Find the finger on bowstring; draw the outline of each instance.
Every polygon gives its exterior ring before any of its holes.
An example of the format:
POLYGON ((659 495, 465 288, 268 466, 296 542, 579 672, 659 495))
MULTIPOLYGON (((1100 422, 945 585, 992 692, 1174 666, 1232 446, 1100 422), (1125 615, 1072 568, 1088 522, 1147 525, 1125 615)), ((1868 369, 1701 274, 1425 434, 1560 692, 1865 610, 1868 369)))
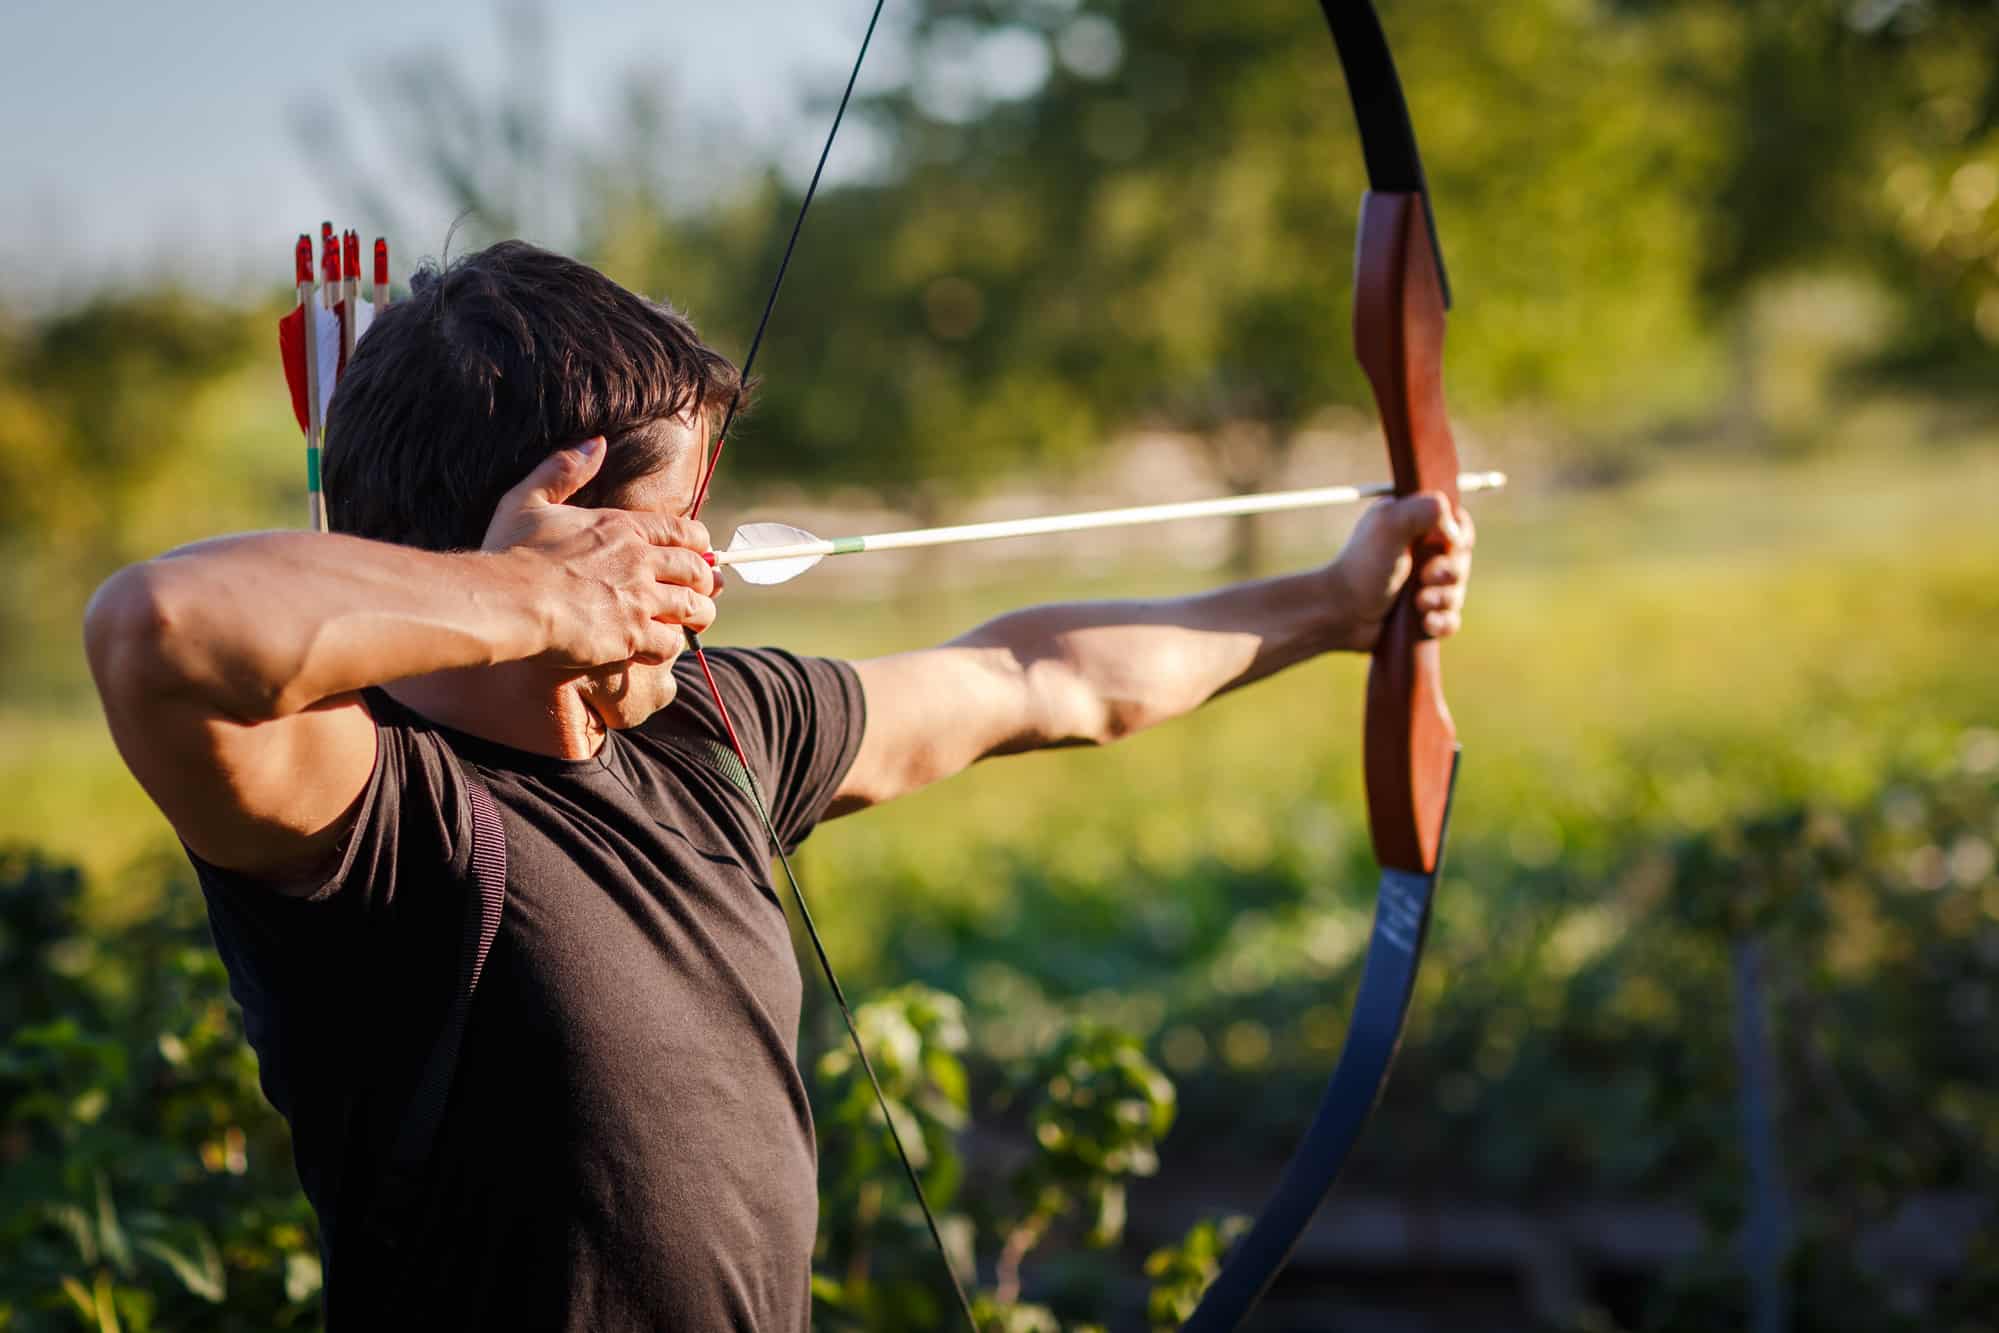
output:
POLYGON ((654 578, 662 583, 683 585, 710 597, 720 588, 720 573, 696 551, 680 546, 653 546, 649 548, 651 568, 654 578))
POLYGON ((707 630, 714 623, 716 608, 711 598, 683 585, 665 582, 655 582, 650 600, 650 619, 656 622, 689 628, 697 633, 707 630))
POLYGON ((685 630, 679 625, 655 620, 648 623, 643 633, 641 649, 632 655, 631 662, 647 665, 662 665, 671 661, 690 646, 685 630))
POLYGON ((712 551, 712 541, 706 525, 695 519, 649 511, 631 511, 630 516, 650 543, 656 546, 685 548, 697 552, 712 551))

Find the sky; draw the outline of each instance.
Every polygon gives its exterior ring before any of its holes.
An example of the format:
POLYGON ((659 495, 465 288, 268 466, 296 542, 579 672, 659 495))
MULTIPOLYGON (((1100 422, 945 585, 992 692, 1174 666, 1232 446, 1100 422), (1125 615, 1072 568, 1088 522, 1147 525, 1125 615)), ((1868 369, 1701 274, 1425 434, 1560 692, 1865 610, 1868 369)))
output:
MULTIPOLYGON (((235 293, 289 282, 292 241, 326 217, 373 234, 328 174, 316 171, 297 135, 301 109, 318 103, 359 132, 372 127, 370 100, 388 63, 419 54, 450 54, 479 89, 502 87, 510 66, 497 0, 351 0, 337 6, 184 0, 171 6, 130 0, 0 0, 0 239, 0 305, 58 303, 172 263, 193 282, 235 293)), ((635 72, 659 76, 677 105, 740 129, 753 144, 770 145, 793 170, 809 169, 824 115, 801 110, 802 100, 838 88, 866 22, 869 0, 650 0, 545 0, 547 47, 540 54, 551 120, 558 137, 587 140, 611 119, 610 92, 635 72)), ((399 261, 434 251, 450 219, 441 208, 412 210, 413 238, 392 238, 399 261)), ((394 175, 394 146, 367 142, 363 132, 360 157, 399 198, 421 196, 394 175)), ((870 56, 868 86, 894 71, 893 42, 870 56)))

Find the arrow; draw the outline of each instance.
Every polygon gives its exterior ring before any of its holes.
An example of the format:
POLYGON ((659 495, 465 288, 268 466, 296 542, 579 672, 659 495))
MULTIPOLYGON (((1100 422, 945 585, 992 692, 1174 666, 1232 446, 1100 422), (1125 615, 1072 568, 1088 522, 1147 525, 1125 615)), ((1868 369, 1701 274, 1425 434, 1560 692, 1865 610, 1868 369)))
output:
MULTIPOLYGON (((711 565, 738 567, 745 581, 757 585, 782 584, 806 572, 827 556, 872 551, 926 547, 1142 525, 1194 518, 1237 516, 1335 506, 1393 494, 1393 484, 1381 483, 1365 486, 1341 486, 1259 494, 835 538, 821 538, 794 526, 778 523, 753 523, 737 529, 727 549, 709 554, 711 565)), ((1460 492, 1495 490, 1507 484, 1501 472, 1463 473, 1458 482, 1460 492)))
POLYGON ((372 300, 374 310, 378 313, 390 303, 390 267, 388 243, 384 237, 379 236, 374 240, 373 255, 373 287, 372 300))
POLYGON ((279 321, 279 346, 294 408, 307 448, 308 520, 313 531, 326 531, 325 513, 320 482, 320 453, 327 378, 334 373, 337 358, 325 354, 334 350, 333 315, 322 306, 313 276, 314 265, 311 235, 300 233, 295 248, 295 286, 298 305, 279 321))
POLYGON ((341 323, 341 370, 351 360, 356 340, 362 331, 363 322, 360 311, 360 233, 350 228, 341 234, 342 256, 342 283, 340 299, 343 317, 341 323))

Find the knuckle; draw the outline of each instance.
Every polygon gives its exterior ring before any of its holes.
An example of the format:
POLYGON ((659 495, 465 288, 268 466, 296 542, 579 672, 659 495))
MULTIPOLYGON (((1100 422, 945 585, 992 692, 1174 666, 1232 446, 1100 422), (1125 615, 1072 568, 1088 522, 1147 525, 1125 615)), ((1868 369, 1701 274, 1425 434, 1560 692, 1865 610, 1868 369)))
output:
POLYGON ((688 518, 680 520, 683 545, 697 552, 712 549, 711 539, 706 525, 697 519, 688 518))
POLYGON ((639 535, 639 529, 630 515, 618 510, 598 510, 592 525, 603 541, 614 549, 622 549, 630 545, 635 535, 639 535))

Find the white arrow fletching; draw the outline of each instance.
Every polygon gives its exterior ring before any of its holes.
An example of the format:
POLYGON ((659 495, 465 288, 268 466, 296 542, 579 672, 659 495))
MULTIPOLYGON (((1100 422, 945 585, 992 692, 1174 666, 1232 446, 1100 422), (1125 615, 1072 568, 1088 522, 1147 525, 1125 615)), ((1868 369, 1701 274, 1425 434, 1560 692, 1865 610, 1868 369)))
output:
POLYGON ((338 315, 333 311, 315 303, 306 312, 306 317, 316 321, 316 348, 318 356, 319 419, 323 427, 337 383, 341 350, 341 328, 338 315))
POLYGON ((795 556, 743 562, 725 560, 717 562, 733 568, 738 576, 750 584, 767 586, 787 582, 817 565, 831 547, 831 543, 822 541, 803 529, 781 523, 766 522, 748 524, 738 528, 726 551, 731 555, 767 548, 792 547, 818 548, 795 556))

